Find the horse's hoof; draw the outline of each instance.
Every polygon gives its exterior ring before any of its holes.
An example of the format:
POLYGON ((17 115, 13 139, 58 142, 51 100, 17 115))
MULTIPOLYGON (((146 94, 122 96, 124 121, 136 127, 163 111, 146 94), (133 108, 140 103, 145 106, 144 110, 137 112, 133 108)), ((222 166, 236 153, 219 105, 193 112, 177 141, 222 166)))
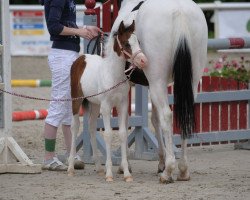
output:
POLYGON ((106 177, 106 182, 113 182, 113 177, 106 177))
POLYGON ((174 181, 172 177, 167 178, 167 179, 161 176, 160 177, 160 181, 159 179, 160 183, 165 184, 174 183, 174 181))
POLYGON ((124 177, 125 182, 133 182, 133 177, 131 176, 126 176, 128 177, 124 177))
POLYGON ((187 176, 182 175, 184 176, 181 175, 178 175, 177 180, 178 181, 189 181, 190 180, 190 176, 189 175, 187 176))

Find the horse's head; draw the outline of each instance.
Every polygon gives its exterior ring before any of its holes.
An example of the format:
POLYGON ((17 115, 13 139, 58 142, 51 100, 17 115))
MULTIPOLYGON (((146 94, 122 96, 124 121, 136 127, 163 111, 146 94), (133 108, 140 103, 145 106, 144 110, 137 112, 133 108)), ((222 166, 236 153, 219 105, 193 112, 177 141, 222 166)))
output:
POLYGON ((122 56, 129 62, 135 65, 140 68, 144 68, 147 65, 148 61, 145 55, 143 54, 139 45, 139 42, 136 35, 134 34, 135 28, 135 24, 133 20, 132 24, 127 27, 126 28, 122 20, 119 26, 118 32, 114 34, 114 44, 113 48, 115 52, 116 52, 118 56, 122 56))

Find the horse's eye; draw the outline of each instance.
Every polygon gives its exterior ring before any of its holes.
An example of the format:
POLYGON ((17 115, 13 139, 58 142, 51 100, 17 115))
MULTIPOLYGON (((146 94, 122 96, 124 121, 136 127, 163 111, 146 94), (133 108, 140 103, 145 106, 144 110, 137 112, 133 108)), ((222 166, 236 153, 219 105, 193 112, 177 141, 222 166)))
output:
POLYGON ((138 41, 139 46, 141 44, 139 40, 138 41))

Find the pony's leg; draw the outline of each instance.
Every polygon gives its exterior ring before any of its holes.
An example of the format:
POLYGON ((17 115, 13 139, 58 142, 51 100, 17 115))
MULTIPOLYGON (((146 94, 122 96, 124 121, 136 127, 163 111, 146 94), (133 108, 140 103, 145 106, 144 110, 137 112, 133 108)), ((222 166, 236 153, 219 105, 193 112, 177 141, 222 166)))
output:
POLYGON ((104 127, 105 129, 104 134, 104 138, 106 146, 106 181, 108 182, 112 182, 113 180, 112 166, 111 151, 112 133, 112 131, 110 123, 110 117, 111 107, 109 104, 103 103, 101 106, 101 112, 103 116, 104 127))
POLYGON ((101 175, 104 174, 104 171, 101 166, 101 162, 99 157, 98 155, 98 151, 96 139, 96 133, 97 123, 96 123, 98 116, 100 112, 100 106, 96 104, 92 104, 90 105, 89 120, 89 128, 91 143, 93 154, 93 160, 94 160, 97 173, 101 175))
POLYGON ((72 137, 72 141, 70 153, 68 160, 69 165, 68 168, 68 174, 69 176, 73 176, 74 174, 74 162, 75 158, 74 160, 76 153, 76 138, 78 131, 79 133, 80 122, 79 118, 79 114, 74 114, 76 115, 73 115, 71 126, 72 137))
POLYGON ((130 182, 133 181, 132 175, 131 174, 129 170, 128 162, 127 157, 127 151, 128 149, 127 142, 128 128, 127 123, 128 113, 127 108, 128 110, 128 101, 126 96, 125 98, 120 104, 120 106, 117 106, 117 108, 119 116, 119 134, 121 142, 121 154, 122 158, 121 162, 121 166, 124 173, 124 179, 126 182, 130 182))
POLYGON ((159 119, 157 115, 157 111, 155 106, 152 102, 152 108, 151 121, 156 133, 156 137, 158 141, 158 152, 159 160, 158 169, 158 173, 162 173, 164 171, 165 167, 165 160, 164 147, 164 143, 162 135, 162 131, 161 131, 159 119))
POLYGON ((79 131, 80 123, 79 115, 79 111, 81 104, 81 100, 77 100, 79 101, 73 101, 72 104, 72 111, 73 115, 71 123, 71 127, 72 141, 69 158, 68 159, 69 166, 68 167, 68 174, 69 176, 73 176, 74 174, 74 164, 76 152, 76 137, 79 131))
MULTIPOLYGON (((117 172, 119 174, 124 174, 124 171, 122 166, 120 165, 117 172)), ((129 172, 132 173, 132 168, 130 164, 128 159, 127 158, 129 172)), ((126 119, 126 130, 128 130, 128 117, 129 117, 127 114, 126 119)), ((127 146, 127 154, 128 156, 129 149, 128 148, 128 144, 127 146)))
POLYGON ((167 97, 167 93, 166 91, 167 85, 161 84, 151 84, 150 87, 150 93, 152 101, 156 108, 158 116, 160 123, 160 127, 164 135, 165 143, 165 167, 164 171, 160 175, 160 182, 165 183, 172 183, 173 181, 173 172, 175 168, 175 157, 173 148, 172 131, 172 112, 169 107, 167 97))
POLYGON ((182 154, 178 164, 179 172, 179 174, 177 178, 178 181, 186 181, 190 180, 190 176, 188 168, 187 159, 187 139, 182 139, 182 144, 181 146, 182 150, 182 154))

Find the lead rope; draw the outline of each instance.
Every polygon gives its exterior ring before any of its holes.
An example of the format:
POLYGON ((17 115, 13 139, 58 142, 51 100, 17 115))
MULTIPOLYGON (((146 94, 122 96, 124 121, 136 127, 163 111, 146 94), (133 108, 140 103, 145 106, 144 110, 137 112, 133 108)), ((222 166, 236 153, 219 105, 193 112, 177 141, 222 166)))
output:
POLYGON ((82 100, 85 99, 97 96, 108 92, 118 87, 127 81, 131 80, 130 79, 130 75, 126 78, 123 80, 119 82, 115 85, 103 91, 92 95, 79 97, 73 98, 57 99, 40 98, 32 96, 25 95, 23 94, 19 94, 14 92, 10 92, 0 88, 0 91, 7 94, 18 97, 30 99, 43 101, 47 101, 52 102, 50 101, 61 102, 70 101, 74 101, 82 99, 82 100))

